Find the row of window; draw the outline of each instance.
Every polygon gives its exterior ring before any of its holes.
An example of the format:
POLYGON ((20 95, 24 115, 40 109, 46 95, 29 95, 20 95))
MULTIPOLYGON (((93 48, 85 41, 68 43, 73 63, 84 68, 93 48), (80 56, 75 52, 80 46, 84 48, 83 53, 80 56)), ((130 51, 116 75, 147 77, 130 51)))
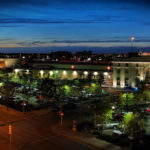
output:
MULTIPOLYGON (((127 63, 125 63, 125 67, 128 67, 130 65, 127 63)), ((122 65, 119 63, 117 63, 117 66, 120 67, 122 65)), ((139 64, 136 64, 136 67, 139 67, 139 64)))
MULTIPOLYGON (((128 86, 129 84, 129 78, 127 76, 125 79, 125 86, 128 86)), ((120 86, 120 77, 117 77, 117 86, 120 86)))
MULTIPOLYGON (((125 74, 128 74, 129 72, 129 70, 127 69, 125 69, 125 74)), ((137 69, 136 71, 136 75, 138 76, 139 75, 139 71, 137 69)), ((120 74, 121 70, 120 72, 120 69, 117 69, 117 74, 120 74)))

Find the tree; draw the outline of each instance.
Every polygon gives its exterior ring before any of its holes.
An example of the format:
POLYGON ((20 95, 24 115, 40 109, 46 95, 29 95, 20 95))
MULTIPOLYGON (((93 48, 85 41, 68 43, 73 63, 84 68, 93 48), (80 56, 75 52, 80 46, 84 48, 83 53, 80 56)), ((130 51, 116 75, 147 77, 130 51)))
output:
POLYGON ((55 98, 55 100, 57 96, 56 93, 56 86, 54 82, 55 81, 48 78, 45 78, 41 80, 41 84, 40 82, 38 86, 39 87, 39 91, 40 91, 42 96, 46 98, 55 98))
POLYGON ((136 104, 135 103, 134 94, 132 93, 123 93, 121 96, 121 105, 127 107, 128 110, 128 106, 132 106, 136 104))
POLYGON ((144 102, 149 101, 150 101, 150 92, 147 88, 145 91, 144 89, 142 96, 143 94, 143 98, 144 102))
POLYGON ((14 83, 10 82, 10 80, 8 72, 6 70, 5 75, 6 76, 2 79, 4 79, 4 83, 3 86, 0 87, 0 91, 1 95, 3 95, 4 100, 7 107, 7 111, 8 109, 9 102, 10 104, 12 101, 12 99, 15 93, 15 87, 16 87, 14 83))
POLYGON ((124 118, 121 124, 123 132, 127 135, 133 137, 134 139, 142 137, 145 133, 145 131, 146 121, 147 121, 145 116, 141 113, 135 112, 137 113, 128 113, 124 115, 124 118))
POLYGON ((113 112, 111 103, 110 103, 109 99, 104 99, 93 103, 93 105, 91 107, 92 115, 92 119, 94 123, 95 127, 97 122, 101 124, 100 132, 102 133, 103 127, 103 125, 109 123, 111 121, 113 112))

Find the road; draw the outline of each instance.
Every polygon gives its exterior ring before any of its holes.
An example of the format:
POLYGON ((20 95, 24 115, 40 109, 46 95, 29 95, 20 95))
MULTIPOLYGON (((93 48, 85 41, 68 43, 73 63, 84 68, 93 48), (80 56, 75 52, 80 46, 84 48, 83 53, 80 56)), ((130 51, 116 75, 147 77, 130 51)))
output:
MULTIPOLYGON (((67 138, 58 132, 57 129, 54 129, 55 124, 57 124, 59 120, 54 119, 49 113, 48 115, 40 116, 25 116, 24 118, 12 123, 12 137, 13 149, 11 150, 94 150, 94 148, 88 146, 83 144, 81 144, 69 138, 67 138)), ((2 125, 4 126, 0 126, 0 150, 9 150, 9 142, 8 125, 2 125)))

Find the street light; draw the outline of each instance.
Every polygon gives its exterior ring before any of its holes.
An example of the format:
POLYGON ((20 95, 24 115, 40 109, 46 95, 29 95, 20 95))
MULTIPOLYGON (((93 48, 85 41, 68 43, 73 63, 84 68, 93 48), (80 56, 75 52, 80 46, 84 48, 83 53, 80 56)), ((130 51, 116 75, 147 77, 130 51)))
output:
POLYGON ((130 37, 131 43, 131 52, 133 49, 133 42, 135 38, 134 37, 130 37))

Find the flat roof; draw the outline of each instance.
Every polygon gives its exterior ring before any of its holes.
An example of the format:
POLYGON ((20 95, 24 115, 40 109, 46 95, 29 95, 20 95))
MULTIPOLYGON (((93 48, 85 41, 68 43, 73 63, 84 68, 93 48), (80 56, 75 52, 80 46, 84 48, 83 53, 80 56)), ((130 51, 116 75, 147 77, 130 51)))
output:
POLYGON ((145 56, 141 57, 137 57, 125 58, 117 58, 112 61, 112 63, 123 62, 138 62, 136 63, 141 62, 150 62, 150 56, 145 56))

